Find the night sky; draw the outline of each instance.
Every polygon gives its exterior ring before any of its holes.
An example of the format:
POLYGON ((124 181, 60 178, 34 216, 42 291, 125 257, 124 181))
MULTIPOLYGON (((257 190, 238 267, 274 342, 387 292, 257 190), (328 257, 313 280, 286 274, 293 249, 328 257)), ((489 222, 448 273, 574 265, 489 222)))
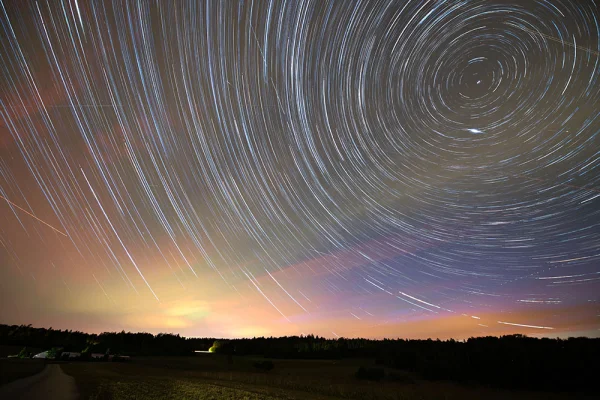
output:
POLYGON ((441 338, 522 333, 533 336, 600 336, 600 10, 593 0, 501 1, 265 1, 0 1, 0 322, 88 331, 127 330, 224 337, 317 334, 322 336, 441 338))

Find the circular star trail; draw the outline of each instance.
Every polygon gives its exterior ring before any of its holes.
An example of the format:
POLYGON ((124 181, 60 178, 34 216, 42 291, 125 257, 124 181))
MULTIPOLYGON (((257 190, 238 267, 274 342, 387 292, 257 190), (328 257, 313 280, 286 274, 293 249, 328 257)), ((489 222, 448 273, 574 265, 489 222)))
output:
MULTIPOLYGON (((0 236, 3 276, 16 276, 34 299, 57 296, 35 289, 38 276, 51 276, 72 292, 74 280, 105 296, 106 309, 124 307, 127 292, 154 303, 201 298, 212 308, 236 314, 223 303, 243 302, 277 333, 320 330, 326 334, 377 336, 381 326, 423 320, 452 320, 476 333, 516 326, 536 331, 551 329, 596 332, 600 275, 600 81, 600 14, 594 1, 300 1, 289 2, 103 1, 0 2, 0 197, 0 236), (219 288, 207 298, 201 296, 211 286, 219 288)), ((90 295, 74 290, 72 302, 90 295)), ((5 295, 18 304, 20 292, 5 295)))

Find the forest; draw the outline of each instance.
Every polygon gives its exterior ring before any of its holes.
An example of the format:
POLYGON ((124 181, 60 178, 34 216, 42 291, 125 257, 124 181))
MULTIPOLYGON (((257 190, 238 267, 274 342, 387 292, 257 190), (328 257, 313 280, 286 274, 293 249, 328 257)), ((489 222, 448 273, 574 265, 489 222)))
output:
POLYGON ((594 392, 598 390, 597 375, 600 359, 600 339, 584 338, 553 339, 547 338, 534 338, 518 334, 499 337, 481 337, 458 341, 454 340, 372 339, 350 338, 328 339, 312 335, 284 337, 262 337, 238 339, 189 338, 167 333, 156 334, 124 332, 107 332, 99 334, 90 334, 77 331, 33 327, 29 325, 0 325, 0 345, 24 347, 23 353, 59 347, 66 351, 89 353, 106 353, 138 357, 151 356, 194 356, 196 350, 220 353, 235 356, 256 356, 272 359, 344 359, 351 358, 374 359, 380 368, 395 369, 409 371, 427 380, 448 380, 489 385, 493 387, 594 392))

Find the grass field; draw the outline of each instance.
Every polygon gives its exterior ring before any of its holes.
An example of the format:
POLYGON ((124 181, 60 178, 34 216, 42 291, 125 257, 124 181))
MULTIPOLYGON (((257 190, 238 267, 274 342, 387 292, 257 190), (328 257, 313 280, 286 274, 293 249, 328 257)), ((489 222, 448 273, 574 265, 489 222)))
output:
POLYGON ((202 382, 194 382, 187 380, 165 379, 154 379, 150 384, 146 381, 120 382, 106 384, 102 384, 95 393, 90 396, 90 399, 164 399, 168 400, 191 399, 205 400, 206 399, 245 399, 249 400, 262 399, 288 399, 309 398, 307 397, 299 397, 288 394, 282 391, 262 390, 255 388, 248 390, 241 388, 231 387, 202 382))
POLYGON ((252 366, 255 359, 251 357, 234 357, 231 365, 226 358, 216 355, 204 355, 195 357, 153 357, 132 359, 129 363, 75 362, 61 365, 64 371, 75 378, 82 399, 108 400, 117 399, 311 399, 319 400, 336 399, 484 399, 571 399, 576 397, 571 394, 560 394, 506 391, 477 386, 468 386, 447 382, 433 382, 421 381, 406 374, 400 374, 399 381, 366 382, 355 379, 354 374, 359 365, 372 365, 373 361, 363 360, 323 361, 289 360, 274 360, 275 368, 268 373, 256 372, 252 366))
MULTIPOLYGON (((204 375, 177 369, 151 367, 138 363, 72 363, 61 365, 64 371, 75 378, 82 399, 106 400, 115 399, 135 399, 139 400, 152 399, 246 399, 250 400, 259 399, 306 399, 327 400, 333 397, 275 387, 245 383, 230 379, 217 379, 204 375)), ((237 377, 236 373, 232 373, 233 378, 237 377)))

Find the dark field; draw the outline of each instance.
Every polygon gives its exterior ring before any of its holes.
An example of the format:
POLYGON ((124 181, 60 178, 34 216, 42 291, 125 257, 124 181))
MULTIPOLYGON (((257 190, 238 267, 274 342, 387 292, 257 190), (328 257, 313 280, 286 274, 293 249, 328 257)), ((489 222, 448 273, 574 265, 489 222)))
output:
POLYGON ((438 382, 422 381, 402 371, 394 371, 395 376, 376 382, 359 380, 354 376, 359 366, 374 366, 374 360, 344 360, 340 361, 310 360, 274 360, 274 369, 268 372, 258 372, 253 363, 264 358, 234 357, 230 360, 224 355, 203 354, 193 357, 142 357, 122 363, 108 362, 75 362, 62 364, 63 371, 75 378, 82 399, 287 399, 484 399, 555 399, 594 398, 590 396, 575 396, 571 394, 559 394, 539 392, 498 390, 475 385, 461 385, 450 382, 438 382))
POLYGON ((30 376, 42 371, 45 365, 44 360, 30 359, 0 359, 0 386, 15 380, 30 376))

